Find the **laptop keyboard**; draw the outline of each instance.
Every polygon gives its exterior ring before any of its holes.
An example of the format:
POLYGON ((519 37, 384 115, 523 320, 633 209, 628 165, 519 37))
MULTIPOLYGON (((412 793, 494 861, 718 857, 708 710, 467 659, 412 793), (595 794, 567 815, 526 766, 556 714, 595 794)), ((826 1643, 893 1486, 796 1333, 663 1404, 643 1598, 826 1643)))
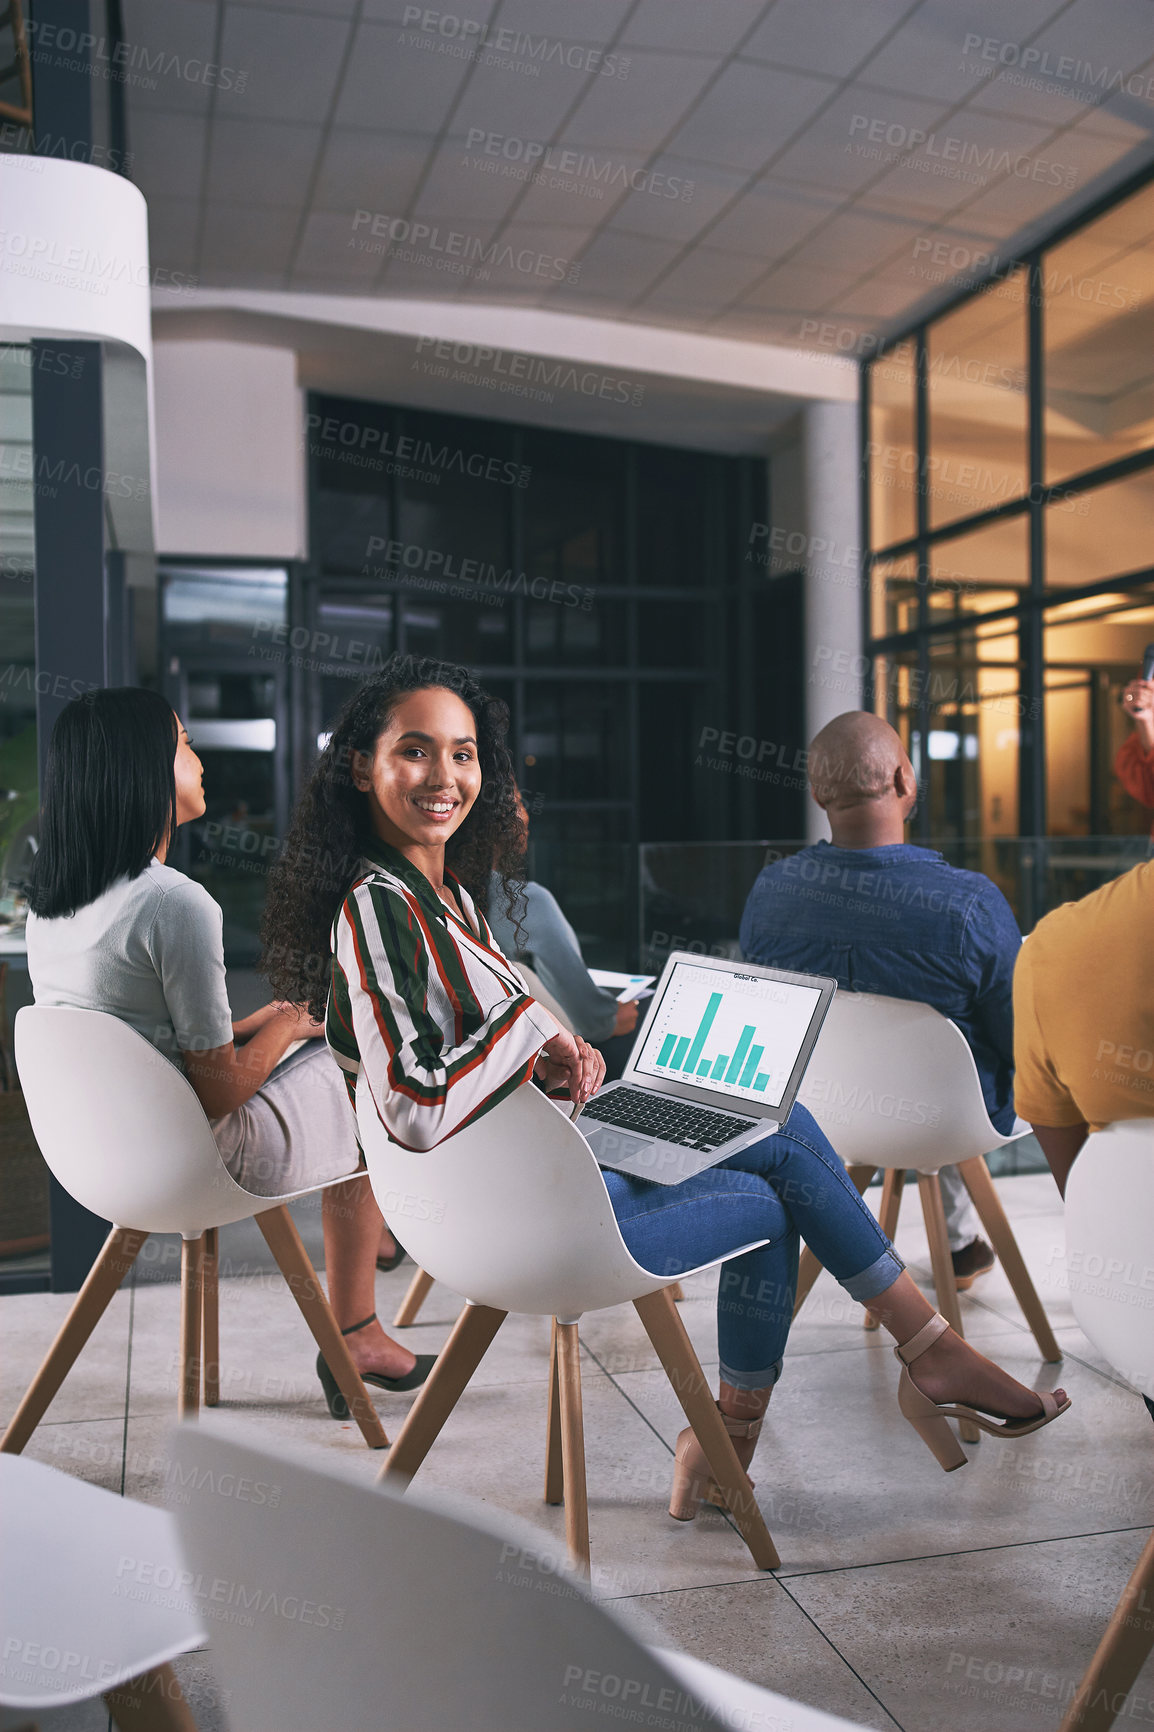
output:
POLYGON ((643 1090, 623 1087, 614 1089, 603 1097, 594 1097, 582 1110, 582 1120, 593 1120, 697 1150, 712 1151, 747 1129, 750 1121, 643 1090))

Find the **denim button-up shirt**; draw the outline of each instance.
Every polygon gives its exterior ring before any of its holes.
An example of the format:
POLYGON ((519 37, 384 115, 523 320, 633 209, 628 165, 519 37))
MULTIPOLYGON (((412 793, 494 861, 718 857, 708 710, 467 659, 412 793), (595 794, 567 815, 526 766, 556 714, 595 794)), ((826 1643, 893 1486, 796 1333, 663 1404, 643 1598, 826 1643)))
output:
POLYGON ((739 937, 745 958, 758 963, 835 977, 842 988, 925 1002, 958 1024, 972 1049, 991 1120, 999 1131, 1010 1132, 1014 1123, 1013 1084, 1012 976, 1022 937, 1003 893, 984 875, 951 867, 939 853, 906 843, 851 851, 823 841, 764 868, 749 893, 739 937))

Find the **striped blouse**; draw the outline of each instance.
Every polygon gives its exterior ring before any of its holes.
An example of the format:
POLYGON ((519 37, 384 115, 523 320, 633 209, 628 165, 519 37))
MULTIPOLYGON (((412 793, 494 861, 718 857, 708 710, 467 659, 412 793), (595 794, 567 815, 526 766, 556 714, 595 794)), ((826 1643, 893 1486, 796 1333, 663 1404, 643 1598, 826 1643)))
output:
POLYGON ((424 875, 397 850, 376 839, 366 853, 363 873, 346 897, 332 928, 332 981, 326 1021, 326 1041, 344 1072, 351 1099, 363 1065, 378 1116, 393 1140, 414 1151, 432 1148, 506 1097, 530 1078, 543 1043, 559 1032, 557 1023, 524 989, 467 892, 449 871, 445 876, 460 897, 465 919, 442 902, 424 875))

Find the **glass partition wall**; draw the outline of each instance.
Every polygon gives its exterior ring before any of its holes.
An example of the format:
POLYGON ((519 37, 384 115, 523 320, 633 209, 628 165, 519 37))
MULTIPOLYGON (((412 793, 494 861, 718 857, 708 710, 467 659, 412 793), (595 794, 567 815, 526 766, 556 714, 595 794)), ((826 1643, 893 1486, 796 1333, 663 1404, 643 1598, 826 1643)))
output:
POLYGON ((867 556, 866 634, 873 673, 873 704, 903 735, 923 788, 914 831, 1002 882, 1028 925, 1083 868, 1095 882, 1109 863, 1131 865, 1154 818, 1116 779, 1112 763, 1129 727, 1118 700, 1154 638, 1154 553, 1149 535, 1154 494, 1154 187, 1148 173, 991 280, 888 346, 863 367, 863 510, 867 556), (1045 847, 1010 844, 1014 838, 1048 838, 1045 847))

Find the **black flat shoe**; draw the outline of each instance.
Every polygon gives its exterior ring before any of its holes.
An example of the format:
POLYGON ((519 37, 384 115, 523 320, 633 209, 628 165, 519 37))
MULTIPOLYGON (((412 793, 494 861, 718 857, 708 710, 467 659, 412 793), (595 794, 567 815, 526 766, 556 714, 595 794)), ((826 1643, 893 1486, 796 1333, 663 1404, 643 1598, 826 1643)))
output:
MULTIPOLYGON (((380 1373, 366 1372, 360 1374, 363 1382, 393 1393, 409 1392, 421 1386, 427 1379, 438 1357, 434 1354, 417 1355, 415 1367, 401 1378, 389 1378, 380 1373)), ((350 1417, 347 1401, 322 1354, 318 1354, 317 1370, 332 1418, 345 1421, 350 1417)))
POLYGON ((406 1249, 393 1234, 395 1250, 393 1256, 388 1258, 380 1256, 376 1257, 376 1267, 379 1272, 390 1272, 401 1264, 407 1255, 406 1249))

